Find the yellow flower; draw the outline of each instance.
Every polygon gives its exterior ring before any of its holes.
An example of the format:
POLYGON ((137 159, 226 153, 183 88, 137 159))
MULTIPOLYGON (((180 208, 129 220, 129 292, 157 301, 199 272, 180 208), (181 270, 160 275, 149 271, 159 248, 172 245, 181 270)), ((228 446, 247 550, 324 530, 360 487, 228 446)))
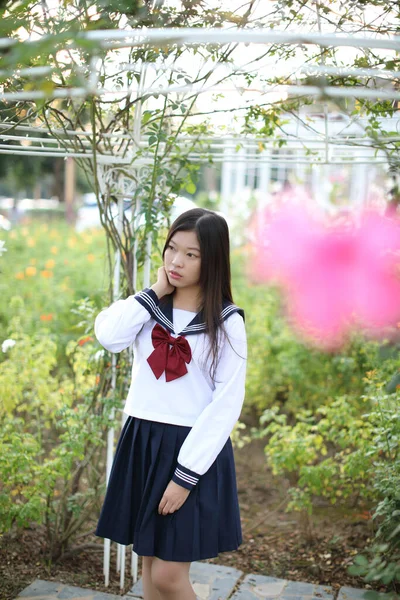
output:
POLYGON ((50 259, 46 261, 45 265, 46 269, 50 269, 54 268, 55 264, 55 263, 54 259, 50 259))
POLYGON ((50 250, 52 254, 57 254, 58 252, 58 247, 56 246, 52 246, 50 250))
POLYGON ((51 239, 55 239, 59 237, 59 235, 57 231, 55 230, 51 230, 49 234, 49 236, 51 239))
POLYGON ((87 255, 87 259, 89 262, 93 262, 95 259, 95 255, 90 253, 87 255))
POLYGON ((27 276, 32 276, 36 275, 37 271, 36 267, 32 266, 28 266, 30 267, 26 267, 25 272, 27 276))
POLYGON ((15 277, 18 279, 24 279, 25 277, 25 276, 24 272, 20 272, 16 273, 15 277))
POLYGON ((47 232, 48 230, 48 225, 45 223, 41 225, 41 229, 43 232, 47 232))
POLYGON ((37 259, 35 258, 31 258, 30 260, 30 264, 33 265, 35 265, 37 263, 37 259))
POLYGON ((17 232, 15 231, 11 231, 9 235, 11 239, 16 239, 17 237, 17 232))
POLYGON ((27 236, 29 232, 28 228, 24 227, 22 229, 21 227, 21 232, 23 236, 27 236))
POLYGON ((36 244, 36 242, 34 238, 31 237, 27 239, 27 246, 30 247, 34 247, 36 244))
POLYGON ((76 238, 69 238, 67 244, 69 248, 73 248, 75 247, 77 242, 76 238))
POLYGON ((42 270, 41 272, 41 276, 45 278, 49 278, 53 277, 53 272, 48 270, 42 270))

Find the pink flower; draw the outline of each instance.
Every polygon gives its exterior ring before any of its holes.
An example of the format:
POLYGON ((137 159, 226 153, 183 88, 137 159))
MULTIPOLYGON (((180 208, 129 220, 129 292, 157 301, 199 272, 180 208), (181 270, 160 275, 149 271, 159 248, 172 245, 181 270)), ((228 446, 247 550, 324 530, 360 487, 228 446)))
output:
POLYGON ((341 345, 352 328, 359 327, 369 330, 370 335, 379 336, 383 328, 396 325, 400 317, 400 281, 395 270, 399 263, 400 241, 400 223, 396 215, 384 216, 371 209, 358 215, 358 219, 351 215, 344 216, 341 221, 328 220, 321 215, 312 216, 310 211, 287 201, 273 214, 271 210, 264 214, 256 236, 254 269, 259 280, 278 282, 286 292, 287 310, 295 328, 325 347, 334 349, 341 345))

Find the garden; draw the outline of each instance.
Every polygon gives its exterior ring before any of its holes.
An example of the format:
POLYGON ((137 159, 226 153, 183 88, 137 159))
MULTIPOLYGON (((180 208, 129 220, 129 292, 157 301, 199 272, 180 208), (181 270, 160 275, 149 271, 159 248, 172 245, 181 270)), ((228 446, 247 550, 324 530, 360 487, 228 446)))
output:
MULTIPOLYGON (((335 356, 310 348, 296 338, 281 313, 278 292, 261 285, 248 286, 244 278, 246 247, 237 247, 232 254, 234 300, 246 309, 246 323, 249 346, 249 364, 245 405, 234 435, 245 543, 238 553, 220 556, 219 562, 249 571, 331 584, 370 585, 371 589, 390 590, 398 575, 397 543, 400 527, 398 500, 398 345, 391 343, 368 342, 356 336, 335 356)), ((2 256, 2 279, 12 284, 3 286, 1 300, 2 354, 0 385, 2 392, 1 464, 2 564, 3 594, 15 593, 32 577, 56 579, 102 589, 101 545, 93 534, 104 491, 105 441, 112 408, 117 408, 114 424, 117 430, 126 382, 126 359, 120 356, 117 366, 122 376, 115 391, 110 388, 110 358, 93 336, 94 315, 107 303, 106 248, 101 228, 77 233, 62 221, 49 223, 31 219, 4 236, 11 261, 2 256)), ((118 590, 116 581, 107 590, 118 590)))
MULTIPOLYGON (((11 600, 34 579, 54 580, 114 594, 127 593, 133 583, 128 576, 121 586, 115 567, 118 550, 113 546, 105 583, 104 543, 94 534, 106 488, 106 471, 121 428, 122 409, 131 378, 131 350, 111 355, 94 336, 94 317, 114 300, 133 294, 156 280, 164 237, 179 199, 226 214, 230 226, 233 299, 245 311, 248 354, 244 408, 231 436, 234 447, 243 538, 240 550, 207 561, 258 574, 339 587, 346 585, 395 596, 400 586, 400 318, 398 296, 391 295, 394 318, 376 336, 355 326, 336 347, 321 347, 296 329, 286 310, 293 300, 281 286, 253 268, 258 261, 264 271, 264 217, 270 206, 310 205, 346 224, 365 207, 378 209, 383 220, 397 214, 400 198, 398 174, 399 43, 398 9, 379 1, 355 3, 287 1, 238 3, 191 1, 84 2, 79 0, 38 5, 28 0, 0 4, 3 53, 0 58, 0 217, 0 597, 11 600), (76 227, 80 197, 89 191, 94 194, 97 226, 76 227), (51 195, 56 191, 57 210, 22 212, 23 195, 51 195)), ((275 239, 284 266, 300 253, 294 228, 275 239)), ((381 249, 377 217, 368 236, 381 249)), ((376 299, 371 286, 363 295, 372 306, 376 299)), ((321 273, 329 283, 328 252, 321 273)), ((397 237, 387 228, 385 244, 397 237)), ((332 275, 329 290, 336 299, 332 275)))

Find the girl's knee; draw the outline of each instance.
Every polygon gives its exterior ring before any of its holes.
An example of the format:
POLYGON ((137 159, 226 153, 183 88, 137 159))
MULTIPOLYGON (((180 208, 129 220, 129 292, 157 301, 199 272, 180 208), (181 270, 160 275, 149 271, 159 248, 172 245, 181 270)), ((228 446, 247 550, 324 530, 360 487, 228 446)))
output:
POLYGON ((155 586, 160 593, 171 593, 176 592, 184 586, 187 582, 190 563, 188 568, 187 563, 183 563, 164 561, 158 558, 154 558, 151 569, 151 577, 153 585, 155 586))

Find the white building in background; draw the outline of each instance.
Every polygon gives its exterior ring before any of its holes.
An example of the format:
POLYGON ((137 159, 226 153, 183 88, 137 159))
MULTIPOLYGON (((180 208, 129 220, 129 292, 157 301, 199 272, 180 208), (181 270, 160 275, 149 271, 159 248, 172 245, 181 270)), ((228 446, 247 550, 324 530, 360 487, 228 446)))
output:
MULTIPOLYGON (((301 112, 298 118, 291 115, 282 116, 283 124, 278 135, 287 142, 280 147, 277 143, 278 137, 263 142, 234 138, 223 140, 221 180, 221 210, 232 218, 246 218, 251 213, 250 198, 260 208, 268 204, 275 193, 280 191, 285 185, 300 186, 306 190, 315 205, 333 214, 338 208, 363 206, 367 203, 380 203, 386 201, 389 188, 388 172, 389 162, 385 152, 372 148, 364 128, 369 124, 366 119, 354 119, 343 113, 320 113, 301 112), (237 144, 243 144, 237 152, 237 144)), ((399 133, 400 118, 380 119, 385 132, 399 133)))

